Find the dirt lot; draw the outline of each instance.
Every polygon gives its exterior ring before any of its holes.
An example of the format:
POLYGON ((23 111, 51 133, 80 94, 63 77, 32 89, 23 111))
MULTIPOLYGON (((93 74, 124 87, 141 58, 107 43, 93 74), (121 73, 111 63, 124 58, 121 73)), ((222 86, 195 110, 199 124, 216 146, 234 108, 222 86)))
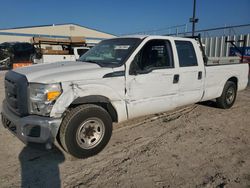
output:
MULTIPOLYGON (((250 87, 246 90, 239 93, 236 103, 232 109, 226 110, 217 109, 212 102, 204 104, 198 104, 186 107, 176 111, 142 118, 121 124, 116 126, 111 140, 107 147, 98 155, 84 160, 75 159, 60 150, 57 145, 51 150, 47 151, 40 147, 28 147, 23 144, 0 125, 0 187, 93 187, 207 187, 250 187, 250 87)), ((0 101, 4 98, 3 80, 3 71, 0 75, 0 101)))

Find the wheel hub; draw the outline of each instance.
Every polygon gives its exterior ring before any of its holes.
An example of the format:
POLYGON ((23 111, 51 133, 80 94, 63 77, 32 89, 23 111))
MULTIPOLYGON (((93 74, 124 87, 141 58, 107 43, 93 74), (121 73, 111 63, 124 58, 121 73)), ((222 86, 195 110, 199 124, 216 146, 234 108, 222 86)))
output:
POLYGON ((104 123, 98 118, 90 118, 86 120, 79 126, 79 127, 76 134, 76 140, 79 146, 84 149, 89 149, 93 148, 98 145, 101 141, 104 135, 105 130, 104 123))
POLYGON ((94 137, 94 131, 95 133, 94 127, 88 126, 90 127, 86 127, 83 133, 83 134, 85 138, 89 138, 90 139, 93 135, 94 137))
POLYGON ((235 95, 234 89, 232 87, 228 89, 226 96, 226 100, 228 104, 230 104, 234 101, 235 95))

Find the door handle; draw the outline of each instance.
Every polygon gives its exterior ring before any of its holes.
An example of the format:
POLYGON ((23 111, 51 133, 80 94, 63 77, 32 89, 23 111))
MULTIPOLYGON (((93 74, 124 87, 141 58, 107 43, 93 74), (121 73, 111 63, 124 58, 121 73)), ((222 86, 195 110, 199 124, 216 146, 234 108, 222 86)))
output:
POLYGON ((179 82, 179 74, 175 74, 173 78, 173 82, 174 84, 179 82))
POLYGON ((198 74, 198 80, 201 80, 202 78, 202 71, 199 71, 198 74))

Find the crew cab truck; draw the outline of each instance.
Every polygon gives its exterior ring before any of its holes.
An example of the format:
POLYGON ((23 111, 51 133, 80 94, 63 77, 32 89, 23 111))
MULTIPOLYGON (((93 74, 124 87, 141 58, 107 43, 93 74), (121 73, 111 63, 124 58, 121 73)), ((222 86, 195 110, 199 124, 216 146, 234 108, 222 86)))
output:
POLYGON ((6 97, 3 102, 2 113, 3 125, 25 143, 30 142, 45 143, 49 147, 57 137, 61 145, 67 152, 78 158, 85 158, 98 153, 107 145, 112 133, 112 123, 123 121, 140 116, 168 111, 180 106, 215 99, 219 107, 226 109, 231 108, 235 101, 237 92, 246 88, 248 80, 248 64, 235 64, 209 66, 204 64, 204 58, 198 42, 194 39, 162 36, 131 36, 105 40, 101 42, 86 53, 76 62, 60 62, 20 68, 6 73, 5 78, 5 87, 6 97))

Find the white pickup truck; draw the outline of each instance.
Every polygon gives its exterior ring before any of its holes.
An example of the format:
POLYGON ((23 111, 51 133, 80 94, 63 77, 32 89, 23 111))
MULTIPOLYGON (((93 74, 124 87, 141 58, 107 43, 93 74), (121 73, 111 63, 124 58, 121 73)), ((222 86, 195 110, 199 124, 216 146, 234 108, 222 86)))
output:
POLYGON ((104 148, 110 139, 112 132, 112 123, 124 121, 136 117, 167 111, 181 106, 208 100, 216 99, 219 107, 226 109, 231 107, 235 101, 237 92, 246 88, 248 81, 248 64, 235 64, 208 66, 204 65, 203 56, 199 43, 195 39, 161 36, 130 36, 104 40, 84 54, 78 62, 61 62, 20 68, 6 73, 5 78, 5 85, 6 97, 3 102, 2 117, 3 125, 25 143, 30 142, 45 143, 49 147, 57 137, 63 148, 72 155, 78 158, 84 158, 98 153, 104 148))
POLYGON ((90 48, 88 47, 72 47, 72 54, 43 54, 38 58, 34 58, 33 61, 34 64, 38 64, 51 63, 61 61, 74 61, 78 60, 80 56, 87 52, 90 48))

